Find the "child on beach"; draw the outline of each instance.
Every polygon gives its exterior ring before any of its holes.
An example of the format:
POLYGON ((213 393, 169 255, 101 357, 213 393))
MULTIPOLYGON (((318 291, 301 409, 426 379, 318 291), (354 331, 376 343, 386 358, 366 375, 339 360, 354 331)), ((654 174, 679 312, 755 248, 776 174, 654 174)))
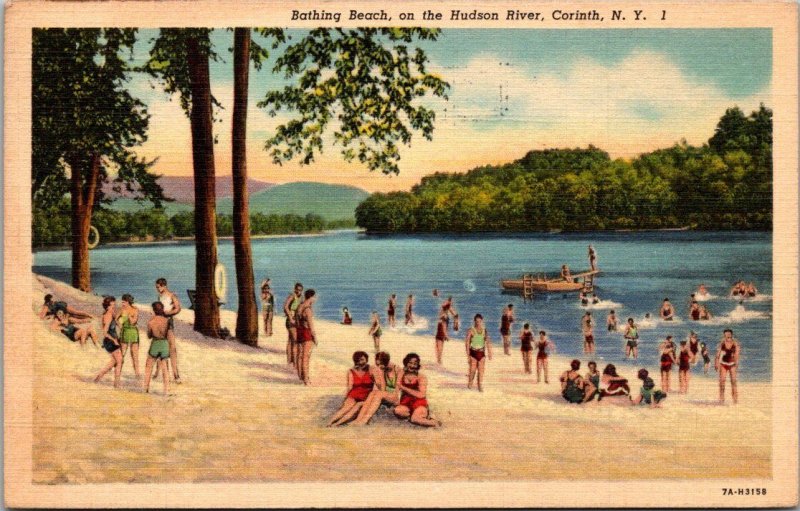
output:
POLYGON ((82 348, 85 346, 87 338, 91 339, 95 347, 99 347, 97 340, 98 335, 91 325, 83 326, 79 326, 75 323, 83 323, 87 320, 76 319, 71 316, 62 309, 59 309, 54 312, 54 317, 51 323, 51 329, 58 331, 64 335, 70 340, 74 342, 78 341, 82 348))
POLYGON ((522 331, 520 335, 520 340, 521 344, 520 349, 523 361, 524 370, 525 374, 532 374, 532 352, 533 348, 532 344, 533 340, 533 333, 531 332, 529 323, 524 323, 522 331))
POLYGON ((617 318, 615 314, 615 310, 611 309, 607 317, 607 329, 609 332, 613 332, 617 331, 618 322, 617 318))
POLYGON ((377 311, 372 311, 371 326, 368 334, 372 337, 376 353, 380 351, 380 340, 382 335, 382 331, 379 317, 377 311))
POLYGON ((655 390, 655 385, 653 379, 649 377, 649 372, 643 368, 638 371, 637 377, 643 382, 640 391, 640 395, 631 400, 634 405, 643 404, 649 405, 652 407, 660 407, 660 402, 667 397, 667 394, 660 390, 655 390))
POLYGON ((624 334, 624 339, 626 340, 625 349, 626 358, 638 359, 638 350, 639 338, 638 329, 635 324, 633 318, 628 318, 626 328, 624 334))
POLYGON ((687 341, 685 340, 680 342, 680 350, 678 354, 679 376, 679 393, 684 394, 688 392, 690 362, 692 356, 687 341))
POLYGON ((352 325, 352 318, 347 307, 344 307, 342 311, 343 313, 342 325, 352 325))
POLYGON ((467 389, 471 389, 473 380, 477 372, 477 385, 480 392, 484 391, 482 386, 486 360, 486 355, 490 361, 492 357, 492 349, 490 340, 486 329, 483 322, 483 316, 480 314, 475 314, 473 326, 468 331, 465 340, 466 352, 469 365, 467 389))
POLYGON ((542 330, 539 333, 539 339, 536 341, 535 346, 537 350, 536 361, 536 383, 540 383, 541 374, 544 373, 545 384, 549 384, 548 361, 550 351, 555 351, 555 346, 546 335, 546 331, 542 330))
POLYGON ((137 327, 138 317, 138 309, 133 306, 134 302, 133 296, 127 293, 122 295, 121 300, 121 309, 117 319, 121 330, 121 334, 120 338, 122 350, 121 356, 123 365, 128 348, 130 348, 131 357, 136 377, 140 379, 138 352, 139 354, 139 331, 137 327))
POLYGON ((705 342, 700 343, 700 352, 704 362, 704 374, 708 374, 708 371, 710 363, 710 358, 709 351, 705 342))
POLYGON ((441 427, 441 422, 429 416, 429 408, 426 396, 427 388, 427 378, 420 373, 421 359, 416 353, 409 353, 403 360, 404 368, 401 376, 398 381, 398 388, 401 393, 400 402, 395 408, 394 413, 398 418, 407 419, 414 424, 429 427, 441 427))
POLYGON ((373 389, 377 385, 379 389, 383 391, 383 376, 377 372, 376 368, 370 367, 368 363, 369 357, 367 353, 362 351, 355 351, 352 357, 355 366, 347 372, 347 392, 343 404, 331 418, 326 426, 330 427, 340 425, 356 417, 373 389))
POLYGON ((351 424, 354 425, 366 425, 384 402, 393 406, 397 406, 400 401, 399 391, 397 387, 397 383, 402 375, 402 371, 398 369, 396 365, 390 362, 390 355, 386 352, 378 352, 375 357, 378 372, 382 375, 383 387, 377 384, 364 402, 356 418, 351 424))
POLYGON ((160 302, 155 302, 151 305, 154 314, 147 326, 147 333, 151 341, 145 368, 144 392, 149 393, 149 388, 154 362, 159 366, 163 381, 164 394, 168 396, 169 390, 169 383, 167 363, 169 356, 169 344, 167 338, 169 327, 168 320, 164 315, 164 305, 160 302))
POLYGON ((595 353, 595 344, 593 334, 593 328, 594 324, 591 317, 591 312, 587 311, 584 315, 581 321, 581 325, 582 331, 584 338, 584 353, 589 354, 595 353))
POLYGON ((103 306, 104 312, 102 317, 103 339, 103 347, 109 354, 111 358, 110 362, 95 376, 94 381, 96 383, 112 369, 114 369, 114 388, 118 388, 119 384, 122 364, 122 358, 120 350, 120 344, 118 339, 116 318, 115 313, 115 298, 112 296, 106 296, 103 300, 103 306))

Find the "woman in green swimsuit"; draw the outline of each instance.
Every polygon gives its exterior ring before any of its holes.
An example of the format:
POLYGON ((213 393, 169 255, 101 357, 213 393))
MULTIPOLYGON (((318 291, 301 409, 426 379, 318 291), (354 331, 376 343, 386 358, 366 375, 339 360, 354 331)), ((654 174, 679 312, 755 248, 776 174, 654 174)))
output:
POLYGON ((468 331, 465 340, 466 353, 469 365, 468 382, 467 387, 471 390, 473 380, 477 372, 477 383, 479 392, 484 390, 482 385, 486 360, 486 355, 491 361, 492 355, 491 343, 483 321, 481 313, 474 316, 474 324, 468 331))
POLYGON ((378 352, 375 357, 375 361, 378 368, 383 375, 383 385, 379 383, 380 379, 376 380, 375 387, 366 400, 361 408, 357 417, 351 424, 356 425, 366 425, 384 402, 394 406, 398 405, 400 400, 399 392, 397 388, 397 382, 402 374, 398 369, 396 365, 390 362, 390 355, 386 352, 378 352))
POLYGON ((126 293, 121 296, 121 309, 117 317, 121 332, 120 341, 121 343, 123 366, 126 353, 130 347, 131 358, 137 379, 140 378, 138 352, 139 354, 139 332, 137 327, 138 317, 138 309, 133 306, 134 302, 132 295, 126 293))
POLYGON ((571 369, 563 373, 560 378, 562 386, 562 395, 564 399, 571 403, 576 404, 582 403, 587 401, 593 397, 596 389, 591 382, 583 379, 579 373, 580 363, 579 359, 571 361, 571 369))

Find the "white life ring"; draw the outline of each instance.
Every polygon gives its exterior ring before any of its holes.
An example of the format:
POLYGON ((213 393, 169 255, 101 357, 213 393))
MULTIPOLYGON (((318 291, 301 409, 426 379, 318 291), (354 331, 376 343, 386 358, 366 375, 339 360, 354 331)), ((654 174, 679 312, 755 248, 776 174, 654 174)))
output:
POLYGON ((100 236, 99 232, 96 227, 90 225, 89 229, 89 233, 87 237, 88 249, 94 249, 99 245, 100 241, 100 236), (92 233, 94 233, 94 242, 90 241, 92 238, 92 233))
POLYGON ((216 295, 219 300, 224 300, 226 294, 227 288, 227 280, 226 271, 224 265, 217 263, 214 274, 214 283, 216 295))

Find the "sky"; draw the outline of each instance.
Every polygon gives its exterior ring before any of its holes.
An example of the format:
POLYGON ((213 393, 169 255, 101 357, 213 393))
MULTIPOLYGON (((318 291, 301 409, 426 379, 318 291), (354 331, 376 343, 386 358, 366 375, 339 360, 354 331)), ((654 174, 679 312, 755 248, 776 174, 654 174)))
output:
MULTIPOLYGON (((329 144, 314 164, 302 166, 297 162, 274 165, 263 145, 278 124, 291 118, 291 112, 272 118, 255 104, 269 91, 286 85, 284 78, 271 72, 274 54, 258 73, 251 66, 249 95, 247 164, 250 177, 273 183, 304 181, 349 184, 371 191, 407 190, 424 176, 438 171, 463 172, 482 165, 506 163, 519 158, 532 149, 597 146, 615 157, 630 157, 685 140, 697 146, 707 141, 724 110, 735 105, 748 113, 763 103, 771 108, 772 70, 772 34, 770 29, 514 30, 506 29, 444 29, 437 41, 420 44, 429 57, 428 68, 450 83, 448 102, 437 98, 424 102, 437 112, 432 142, 415 133, 410 146, 401 147, 400 174, 393 177, 370 171, 361 164, 343 162, 338 147, 329 144)), ((148 142, 137 152, 146 157, 159 159, 153 171, 166 175, 192 175, 190 124, 176 97, 170 98, 153 79, 137 74, 129 83, 132 93, 146 103, 151 116, 148 142)), ((224 107, 214 128, 219 141, 214 150, 217 176, 231 174, 232 53, 233 33, 216 29, 211 38, 222 60, 211 64, 212 92, 224 107)), ((141 30, 135 53, 136 61, 145 58, 157 30, 141 30)))

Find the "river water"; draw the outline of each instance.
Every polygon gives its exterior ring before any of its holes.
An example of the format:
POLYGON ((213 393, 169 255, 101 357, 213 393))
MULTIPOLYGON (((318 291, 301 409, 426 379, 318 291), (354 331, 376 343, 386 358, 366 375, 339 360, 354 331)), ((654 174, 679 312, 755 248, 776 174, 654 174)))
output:
MULTIPOLYGON (((257 287, 262 278, 271 277, 278 309, 296 281, 318 291, 317 315, 323 319, 340 320, 342 307, 348 307, 355 321, 353 335, 364 336, 371 310, 378 310, 386 330, 386 306, 390 293, 398 294, 398 318, 402 324, 403 305, 408 294, 416 295, 417 333, 433 336, 439 302, 451 294, 462 319, 462 330, 450 336, 461 340, 471 317, 478 312, 484 316, 494 343, 499 342, 499 321, 503 306, 513 302, 517 317, 514 334, 515 358, 521 324, 530 321, 534 330, 545 329, 562 355, 583 358, 580 320, 583 313, 576 294, 537 295, 532 301, 500 292, 500 278, 518 278, 523 272, 544 272, 555 277, 562 263, 568 264, 574 273, 588 268, 587 247, 591 242, 597 251, 601 274, 596 281, 596 293, 603 302, 593 310, 598 361, 602 364, 624 360, 622 335, 605 331, 605 319, 609 308, 614 308, 621 323, 629 316, 641 320, 647 312, 656 318, 663 298, 670 298, 679 318, 671 323, 656 322, 640 326, 640 360, 650 368, 657 364, 657 344, 668 334, 681 341, 693 329, 710 348, 712 356, 724 328, 732 328, 743 347, 740 372, 746 380, 771 380, 772 242, 770 233, 734 232, 660 232, 572 234, 369 236, 354 232, 337 232, 321 236, 256 239, 252 245, 257 287), (708 322, 692 322, 688 316, 688 297, 701 282, 717 297, 704 303, 716 317, 708 322), (741 279, 755 282, 761 296, 744 304, 744 312, 727 295, 732 282, 741 279), (439 290, 440 298, 433 297, 433 289, 439 290)), ((190 242, 101 247, 90 252, 93 288, 99 294, 132 293, 139 303, 156 299, 153 282, 162 275, 188 306, 185 290, 194 288, 194 244, 190 242)), ((33 271, 61 280, 69 281, 70 251, 36 252, 33 271)), ((220 241, 219 260, 228 270, 228 289, 225 308, 235 309, 237 303, 232 242, 220 241)), ((276 333, 283 335, 282 321, 276 317, 276 333)))

